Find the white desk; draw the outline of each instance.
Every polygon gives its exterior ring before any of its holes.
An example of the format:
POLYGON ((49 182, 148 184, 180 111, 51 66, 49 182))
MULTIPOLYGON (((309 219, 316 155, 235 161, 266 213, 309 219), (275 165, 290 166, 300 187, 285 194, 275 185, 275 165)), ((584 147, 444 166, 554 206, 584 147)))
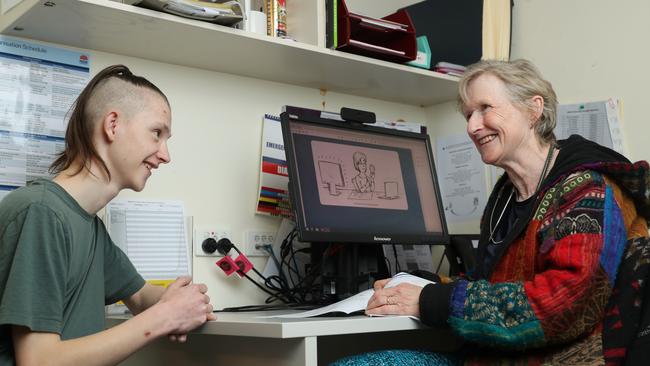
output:
MULTIPOLYGON (((367 317, 363 316, 296 319, 258 318, 258 316, 274 314, 270 312, 248 312, 244 313, 218 313, 216 321, 208 322, 201 328, 190 334, 186 344, 177 344, 162 338, 127 359, 122 365, 243 365, 247 366, 298 365, 312 366, 325 365, 341 357, 374 350, 402 348, 435 350, 440 351, 451 350, 457 347, 459 343, 449 329, 434 329, 426 327, 419 322, 406 317, 367 317)), ((111 316, 108 320, 108 325, 113 326, 125 320, 129 316, 111 316)))

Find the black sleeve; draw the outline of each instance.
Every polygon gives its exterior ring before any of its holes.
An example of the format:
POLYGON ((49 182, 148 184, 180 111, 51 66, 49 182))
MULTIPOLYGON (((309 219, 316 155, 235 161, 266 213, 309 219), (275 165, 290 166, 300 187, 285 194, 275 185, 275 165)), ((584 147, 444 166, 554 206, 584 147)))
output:
POLYGON ((450 301, 454 287, 454 283, 446 284, 437 283, 435 284, 429 284, 423 288, 419 298, 420 314, 420 318, 423 323, 430 326, 437 326, 446 325, 450 312, 450 301))

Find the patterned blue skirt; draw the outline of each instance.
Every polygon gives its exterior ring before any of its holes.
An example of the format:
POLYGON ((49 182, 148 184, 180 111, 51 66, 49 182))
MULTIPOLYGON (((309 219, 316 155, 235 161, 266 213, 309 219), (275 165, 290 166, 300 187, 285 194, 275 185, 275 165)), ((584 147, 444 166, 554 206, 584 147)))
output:
POLYGON ((338 360, 329 366, 457 366, 463 364, 463 360, 459 357, 449 354, 410 350, 385 350, 352 356, 338 360))

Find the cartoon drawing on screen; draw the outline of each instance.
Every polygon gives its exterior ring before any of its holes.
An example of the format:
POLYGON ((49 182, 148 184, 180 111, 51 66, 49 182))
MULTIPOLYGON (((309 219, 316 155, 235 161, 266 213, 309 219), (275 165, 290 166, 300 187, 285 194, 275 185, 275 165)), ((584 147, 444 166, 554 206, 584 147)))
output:
POLYGON ((328 189, 330 195, 337 196, 342 193, 337 188, 342 188, 344 184, 343 172, 341 164, 323 160, 319 160, 318 163, 321 181, 328 189))
MULTIPOLYGON (((310 142, 312 149, 311 160, 304 162, 313 168, 313 182, 317 183, 316 190, 312 192, 318 199, 321 205, 377 209, 409 210, 408 192, 413 191, 417 188, 415 181, 409 190, 405 184, 412 180, 412 172, 403 168, 400 152, 389 149, 382 149, 366 146, 360 142, 345 144, 314 140, 310 142)), ((404 159, 409 158, 405 154, 404 159)))
POLYGON ((372 199, 372 193, 375 189, 375 168, 373 164, 368 165, 366 154, 362 152, 357 151, 353 153, 353 165, 358 174, 351 179, 355 189, 351 192, 350 199, 372 199))
POLYGON ((399 198, 399 186, 398 182, 394 181, 385 181, 384 184, 384 194, 378 196, 378 198, 391 200, 399 198))

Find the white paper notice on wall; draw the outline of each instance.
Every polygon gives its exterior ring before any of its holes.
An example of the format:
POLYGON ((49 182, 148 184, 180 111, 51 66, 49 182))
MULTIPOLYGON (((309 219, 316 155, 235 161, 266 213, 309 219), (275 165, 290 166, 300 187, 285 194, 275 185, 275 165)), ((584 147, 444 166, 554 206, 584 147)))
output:
POLYGON ((473 143, 466 134, 459 134, 440 137, 436 140, 436 166, 440 184, 440 188, 447 222, 453 222, 470 220, 480 218, 487 200, 485 170, 485 166, 473 143))
POLYGON ((0 199, 16 188, 23 186, 29 181, 39 178, 51 178, 48 168, 65 146, 64 138, 67 125, 66 115, 74 101, 89 80, 90 53, 67 49, 0 35, 0 199))
POLYGON ((185 230, 184 207, 182 202, 176 201, 154 201, 119 199, 115 199, 106 206, 106 222, 112 239, 127 255, 143 278, 149 282, 167 284, 178 277, 191 274, 188 245, 185 230))
POLYGON ((565 139, 574 134, 582 135, 585 138, 624 154, 623 141, 621 127, 620 123, 621 101, 617 99, 612 98, 603 101, 563 105, 558 106, 557 126, 554 132, 558 140, 565 139))

